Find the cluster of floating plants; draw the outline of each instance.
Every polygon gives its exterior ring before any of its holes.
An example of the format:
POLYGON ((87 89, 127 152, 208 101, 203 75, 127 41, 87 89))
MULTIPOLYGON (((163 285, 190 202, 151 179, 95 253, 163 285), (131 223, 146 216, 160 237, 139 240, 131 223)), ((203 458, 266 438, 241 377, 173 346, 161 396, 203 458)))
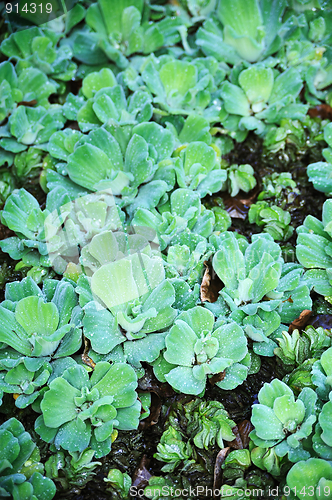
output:
POLYGON ((129 0, 57 0, 42 4, 0 2, 0 219, 0 497, 27 500, 94 498, 170 500, 174 498, 281 498, 291 500, 332 498, 332 113, 332 3, 328 0, 129 0))

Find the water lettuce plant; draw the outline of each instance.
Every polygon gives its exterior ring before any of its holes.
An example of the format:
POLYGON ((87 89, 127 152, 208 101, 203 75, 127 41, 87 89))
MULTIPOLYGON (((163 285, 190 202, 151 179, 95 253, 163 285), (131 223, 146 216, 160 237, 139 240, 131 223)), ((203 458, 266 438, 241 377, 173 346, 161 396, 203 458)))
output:
MULTIPOLYGON (((1 80, 0 93, 1 98, 0 117, 0 123, 3 123, 8 116, 17 108, 18 103, 24 101, 28 102, 33 101, 37 104, 48 107, 49 105, 48 99, 51 94, 55 92, 57 87, 55 83, 52 84, 42 72, 36 69, 26 69, 18 75, 16 69, 10 61, 5 61, 0 64, 0 76, 1 80)), ((2 147, 6 145, 6 140, 0 138, 2 147)))
POLYGON ((330 226, 332 218, 332 200, 326 200, 323 206, 322 217, 322 221, 310 215, 307 216, 303 225, 299 226, 296 230, 298 234, 296 250, 296 255, 299 262, 308 270, 305 274, 305 279, 309 286, 321 295, 328 296, 332 295, 332 289, 330 281, 331 265, 332 261, 329 253, 329 249, 331 242, 331 233, 330 226))
POLYGON ((210 106, 211 100, 211 93, 217 90, 215 83, 214 76, 220 83, 224 76, 224 72, 219 73, 217 61, 211 73, 206 67, 200 68, 195 59, 193 62, 179 60, 175 60, 167 56, 162 56, 158 58, 150 56, 147 62, 143 64, 142 74, 142 78, 148 89, 154 96, 153 102, 161 108, 159 112, 161 114, 185 115, 196 114, 201 114, 212 121, 217 121, 219 116, 218 106, 210 106))
POLYGON ((112 494, 119 495, 123 499, 128 498, 129 493, 132 482, 131 477, 127 473, 123 473, 118 469, 110 469, 107 476, 104 480, 108 485, 107 491, 112 492, 112 494))
POLYGON ((255 445, 267 448, 273 447, 277 456, 282 457, 287 455, 291 462, 296 462, 310 458, 310 454, 305 447, 305 441, 312 432, 313 425, 316 421, 316 404, 317 396, 313 390, 309 388, 304 388, 301 392, 296 400, 292 391, 287 385, 278 379, 274 379, 270 384, 265 383, 263 387, 258 393, 259 404, 253 405, 252 422, 255 429, 249 434, 255 445))
POLYGON ((292 178, 292 174, 288 172, 277 173, 275 171, 273 174, 267 175, 262 178, 262 190, 259 194, 257 198, 258 201, 265 200, 265 199, 274 198, 276 201, 280 199, 285 191, 287 192, 297 192, 296 183, 292 178))
POLYGON ((127 99, 122 85, 117 85, 117 81, 112 71, 108 68, 104 68, 98 72, 92 72, 83 79, 82 86, 82 93, 87 100, 83 100, 75 114, 80 128, 84 132, 98 128, 103 124, 107 124, 113 127, 117 126, 121 126, 124 131, 130 130, 136 123, 147 122, 151 119, 153 111, 151 96, 146 92, 139 90, 135 92, 127 99))
POLYGON ((109 354, 116 348, 116 352, 137 368, 141 368, 141 361, 151 362, 155 360, 164 346, 165 330, 172 325, 178 312, 171 306, 175 300, 175 294, 173 286, 166 278, 162 259, 151 251, 149 241, 139 234, 126 236, 123 232, 105 232, 95 236, 82 254, 82 264, 92 276, 89 284, 83 276, 78 282, 79 287, 85 283, 91 291, 84 306, 84 317, 83 322, 84 334, 91 342, 92 349, 99 354, 109 354))
POLYGON ((320 398, 325 401, 329 399, 329 395, 332 390, 331 365, 332 348, 330 347, 323 352, 319 359, 313 364, 312 371, 312 380, 313 384, 317 387, 316 390, 317 393, 320 398))
POLYGON ((136 210, 131 222, 132 226, 139 226, 152 228, 158 236, 161 250, 164 250, 178 234, 188 230, 192 233, 197 234, 206 238, 212 234, 216 218, 213 211, 206 209, 201 202, 199 194, 188 189, 180 188, 173 191, 169 197, 168 201, 156 209, 139 208, 136 210))
MULTIPOLYGON (((63 128, 66 120, 59 105, 55 104, 46 108, 42 106, 31 107, 23 105, 16 107, 10 116, 7 123, 0 128, 0 147, 7 152, 18 153, 26 150, 31 145, 40 146, 48 142, 53 133, 63 128)), ((33 85, 28 81, 26 86, 33 89, 33 85)), ((32 93, 28 98, 35 97, 35 93, 32 93)), ((46 82, 41 82, 42 88, 46 82)), ((40 95, 38 87, 36 92, 40 95)))
POLYGON ((239 192, 241 190, 245 192, 248 192, 256 186, 257 182, 254 175, 254 170, 252 166, 248 164, 238 165, 235 164, 230 166, 227 170, 227 187, 229 192, 232 197, 236 196, 239 192))
POLYGON ((54 197, 50 196, 48 200, 48 209, 54 208, 44 220, 45 239, 49 260, 54 270, 60 274, 64 274, 69 265, 79 265, 79 260, 82 253, 86 251, 94 236, 103 232, 111 231, 115 231, 122 228, 125 217, 125 215, 116 204, 112 191, 109 189, 96 193, 92 193, 76 198, 72 201, 67 201, 69 197, 60 189, 54 189, 54 197), (61 201, 66 201, 62 205, 61 201))
POLYGON ((227 171, 221 168, 215 150, 204 142, 193 141, 185 147, 182 147, 175 165, 177 183, 180 188, 188 188, 199 193, 202 199, 208 194, 214 193, 225 189, 227 175, 227 171))
POLYGON ((77 64, 72 59, 72 52, 68 45, 58 45, 61 34, 46 28, 31 27, 31 28, 13 33, 1 43, 0 49, 3 54, 11 58, 11 60, 16 62, 16 70, 20 73, 27 68, 37 68, 45 74, 53 79, 63 81, 71 80, 75 75, 77 68, 77 64))
POLYGON ((332 467, 330 463, 324 460, 317 458, 309 458, 308 460, 299 462, 293 465, 286 478, 288 487, 297 492, 294 498, 304 498, 306 499, 313 498, 318 500, 322 495, 329 495, 332 487, 332 467), (301 495, 301 491, 306 492, 305 495, 301 495))
POLYGON ((19 408, 25 408, 36 401, 45 389, 45 386, 53 370, 51 364, 43 358, 35 358, 23 357, 15 351, 8 348, 0 350, 1 363, 0 366, 0 393, 2 397, 4 393, 12 394, 15 400, 15 405, 19 408))
POLYGON ((181 433, 171 426, 163 433, 163 434, 157 447, 157 453, 153 454, 156 459, 167 463, 162 467, 162 471, 167 472, 171 472, 181 464, 182 466, 182 471, 187 469, 196 461, 190 457, 192 457, 193 451, 189 441, 185 442, 181 433))
POLYGON ((140 206, 150 209, 155 207, 167 191, 167 183, 162 180, 153 180, 153 176, 158 166, 158 162, 170 156, 173 150, 173 135, 158 124, 144 124, 144 129, 133 129, 133 133, 120 144, 116 138, 104 128, 99 128, 82 137, 75 146, 73 153, 68 156, 65 172, 70 179, 61 175, 48 177, 48 187, 53 189, 58 186, 64 188, 72 199, 76 197, 79 192, 95 192, 106 189, 111 189, 117 203, 122 207, 130 204, 130 213, 140 206), (136 206, 132 203, 137 196, 136 206), (138 188, 141 184, 144 184, 139 192, 138 188))
POLYGON ((187 282, 190 286, 194 286, 199 281, 203 274, 205 269, 204 262, 207 262, 210 257, 213 253, 213 248, 203 236, 185 231, 175 236, 172 241, 172 245, 168 248, 167 255, 165 259, 165 266, 166 276, 169 278, 177 278, 187 282))
POLYGON ((135 390, 137 386, 137 378, 133 368, 126 364, 118 363, 111 365, 105 361, 96 364, 90 379, 86 369, 82 366, 78 365, 71 367, 64 371, 63 375, 56 378, 50 383, 49 388, 45 393, 40 406, 42 413, 36 420, 35 429, 45 442, 54 443, 57 449, 62 448, 71 452, 83 452, 88 446, 96 452, 94 457, 99 458, 109 453, 112 442, 116 436, 116 429, 132 430, 137 428, 141 405, 137 399, 137 394, 135 390))
POLYGON ((259 226, 263 226, 263 232, 270 234, 275 241, 286 241, 292 236, 294 228, 290 225, 291 219, 290 213, 275 205, 269 205, 269 203, 265 201, 259 201, 250 207, 248 215, 249 222, 257 224, 259 226))
MULTIPOLYGON (((232 232, 224 232, 215 240, 215 244, 218 249, 213 258, 213 268, 224 285, 220 292, 219 308, 218 315, 222 318, 227 318, 240 324, 248 337, 254 341, 253 350, 257 354, 272 356, 276 343, 269 337, 273 334, 277 335, 281 327, 281 322, 289 323, 297 317, 303 309, 310 309, 312 303, 307 286, 301 282, 303 267, 292 263, 284 263, 279 245, 275 243, 270 235, 264 234, 253 235, 251 245, 244 239, 235 237, 232 232)), ((207 303, 205 307, 211 307, 207 303)))
POLYGON ((227 121, 234 116, 233 120, 236 120, 236 127, 243 130, 256 130, 257 134, 261 135, 265 133, 267 124, 278 124, 282 118, 299 119, 304 118, 308 110, 308 106, 301 103, 297 99, 302 87, 302 80, 298 71, 294 68, 290 68, 276 77, 271 69, 258 64, 242 71, 238 76, 238 84, 231 83, 228 81, 223 82, 221 86, 221 95, 226 113, 224 120, 225 126, 227 128, 227 121))
POLYGON ((129 63, 126 57, 134 53, 141 53, 148 54, 166 45, 176 43, 180 40, 180 35, 176 28, 181 24, 176 18, 166 17, 159 22, 149 23, 149 7, 141 0, 137 1, 133 0, 109 1, 99 0, 88 7, 86 18, 86 24, 91 29, 73 32, 71 43, 76 58, 87 63, 97 64, 108 59, 115 62, 119 68, 123 69, 127 67, 129 63))
POLYGON ((40 461, 40 454, 38 449, 32 439, 30 434, 26 432, 22 424, 14 417, 9 419, 0 426, 0 437, 2 445, 0 455, 1 472, 0 475, 0 495, 4 498, 10 497, 20 500, 26 499, 47 500, 52 500, 56 493, 56 487, 52 480, 47 477, 43 476, 44 467, 40 461))
POLYGON ((324 128, 324 138, 328 146, 322 151, 325 161, 321 161, 314 163, 309 164, 307 168, 307 174, 309 179, 317 190, 322 192, 329 196, 331 195, 332 189, 331 181, 330 181, 332 170, 332 127, 331 123, 327 123, 324 128))
POLYGON ((82 340, 81 323, 82 313, 73 285, 68 282, 49 279, 44 281, 42 291, 37 285, 32 278, 28 277, 21 281, 7 284, 6 289, 5 299, 0 306, 0 342, 11 347, 24 356, 51 359, 48 357, 57 358, 73 355, 80 347, 82 340))
POLYGON ((88 448, 82 452, 68 452, 67 454, 63 451, 59 451, 51 455, 51 457, 46 461, 45 466, 46 475, 57 483, 58 481, 64 490, 68 489, 72 486, 84 487, 95 475, 95 469, 102 463, 98 461, 93 461, 95 451, 88 448))
POLYGON ((233 388, 243 382, 248 372, 248 365, 246 357, 248 352, 246 338, 241 327, 234 322, 215 328, 213 313, 203 308, 198 306, 180 314, 165 339, 166 349, 160 362, 154 365, 155 373, 158 379, 167 381, 173 388, 186 394, 198 395, 204 392, 207 377, 225 371, 225 378, 215 384, 222 388, 233 388))
POLYGON ((44 225, 49 212, 47 209, 42 211, 37 200, 27 191, 23 188, 18 190, 14 190, 7 200, 4 208, 1 213, 1 222, 17 234, 15 236, 7 238, 1 241, 1 250, 9 254, 13 260, 22 260, 24 264, 31 265, 41 265, 45 267, 50 266, 46 242, 45 241, 45 230, 44 225))
POLYGON ((251 0, 247 2, 243 0, 217 2, 216 17, 206 20, 202 28, 198 29, 196 41, 206 55, 213 55, 232 64, 236 64, 242 60, 250 62, 254 62, 276 52, 282 44, 282 17, 286 2, 269 3, 258 0, 251 0))

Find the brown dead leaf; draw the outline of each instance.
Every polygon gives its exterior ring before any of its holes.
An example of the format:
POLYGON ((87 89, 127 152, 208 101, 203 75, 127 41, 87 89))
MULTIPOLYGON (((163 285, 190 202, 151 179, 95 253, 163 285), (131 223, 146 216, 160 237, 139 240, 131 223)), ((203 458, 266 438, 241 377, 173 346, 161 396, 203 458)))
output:
POLYGON ((244 448, 248 448, 250 439, 249 436, 250 432, 255 428, 253 426, 249 420, 244 420, 236 427, 238 427, 239 433, 242 441, 243 447, 244 448))
MULTIPOLYGON (((230 450, 230 447, 226 447, 222 449, 221 449, 217 455, 214 470, 214 476, 213 491, 219 491, 222 485, 222 477, 223 475, 222 466, 230 450)), ((218 498, 220 497, 214 496, 214 498, 218 498)))
POLYGON ((216 302, 219 296, 219 291, 221 290, 222 286, 221 282, 217 275, 211 278, 210 271, 207 261, 204 262, 205 270, 200 289, 200 298, 202 302, 209 302, 211 303, 216 302))
POLYGON ((307 325, 312 314, 312 310, 303 310, 300 314, 300 316, 293 321, 290 325, 287 333, 291 333, 296 329, 300 330, 305 328, 306 324, 307 325))
POLYGON ((235 218, 245 220, 250 207, 250 205, 248 205, 244 204, 241 200, 234 198, 229 197, 229 198, 224 199, 225 208, 226 210, 229 214, 231 218, 235 218))
POLYGON ((139 423, 139 430, 145 430, 145 429, 158 423, 159 418, 161 411, 161 407, 162 407, 160 398, 156 393, 152 392, 151 393, 151 402, 150 413, 148 417, 143 420, 139 423))
POLYGON ((318 117, 322 119, 327 119, 332 120, 332 107, 327 104, 322 104, 308 110, 308 114, 311 118, 318 117))
POLYGON ((81 354, 81 358, 84 364, 85 364, 93 369, 95 368, 96 364, 88 355, 88 353, 90 349, 90 342, 85 336, 84 339, 84 351, 82 355, 81 354))
POLYGON ((143 455, 143 456, 138 467, 134 473, 132 480, 132 486, 138 487, 136 488, 139 489, 143 489, 147 486, 152 475, 148 470, 147 468, 149 465, 150 461, 151 460, 147 458, 147 455, 143 455))
POLYGON ((226 373, 225 369, 223 372, 220 372, 214 375, 210 378, 209 377, 209 382, 212 386, 216 384, 216 383, 222 381, 225 377, 226 373))
POLYGON ((236 218, 244 220, 246 219, 250 207, 254 202, 259 192, 259 183, 257 183, 255 187, 250 192, 246 193, 240 191, 235 197, 227 196, 223 199, 226 210, 232 218, 236 218))
POLYGON ((232 441, 225 441, 228 446, 234 449, 239 450, 237 449, 242 449, 244 448, 239 430, 238 426, 236 424, 236 426, 232 428, 232 431, 235 436, 235 439, 232 441))
POLYGON ((32 100, 30 101, 20 101, 17 105, 17 106, 21 106, 22 105, 28 107, 32 107, 36 105, 37 104, 37 100, 32 100))

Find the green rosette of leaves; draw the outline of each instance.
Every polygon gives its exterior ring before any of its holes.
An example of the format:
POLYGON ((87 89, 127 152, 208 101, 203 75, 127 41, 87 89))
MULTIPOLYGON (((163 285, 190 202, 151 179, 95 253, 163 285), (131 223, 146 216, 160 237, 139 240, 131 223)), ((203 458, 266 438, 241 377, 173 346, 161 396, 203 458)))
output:
POLYGON ((311 435, 316 418, 316 406, 317 396, 313 390, 307 387, 303 389, 296 400, 292 391, 285 383, 275 378, 270 384, 265 383, 258 395, 259 404, 253 404, 252 417, 251 421, 255 428, 250 434, 250 436, 255 445, 264 448, 269 448, 273 447, 275 454, 280 457, 288 456, 288 459, 292 462, 296 462, 310 458, 310 453, 307 449, 306 440, 311 435))
POLYGON ((15 260, 22 260, 25 265, 49 267, 50 263, 48 256, 47 246, 45 240, 45 231, 44 224, 46 219, 50 212, 46 209, 42 211, 37 200, 27 191, 23 188, 18 190, 14 190, 7 200, 4 208, 1 213, 1 222, 18 235, 1 240, 0 247, 5 253, 9 253, 10 257, 15 260))
POLYGON ((104 480, 107 484, 107 491, 115 496, 115 498, 119 498, 124 499, 129 498, 129 494, 132 483, 132 479, 127 473, 123 473, 118 469, 110 469, 107 476, 104 480))
POLYGON ((332 418, 332 390, 329 395, 329 401, 324 404, 319 414, 318 421, 315 428, 315 433, 312 438, 312 445, 313 449, 317 454, 321 458, 328 460, 332 460, 332 424, 331 426, 332 418))
MULTIPOLYGON (((24 111, 17 110, 17 103, 24 101, 33 101, 38 105, 49 106, 48 99, 50 95, 55 92, 57 87, 53 81, 53 85, 43 73, 36 69, 27 69, 23 71, 18 75, 16 70, 11 62, 5 61, 0 64, 0 123, 4 122, 11 114, 17 114, 24 115, 24 111)), ((15 128, 15 119, 10 119, 13 131, 11 134, 11 127, 4 125, 1 129, 0 138, 0 146, 4 149, 0 149, 0 163, 3 164, 6 160, 10 165, 12 161, 11 153, 16 153, 28 148, 22 141, 19 145, 11 135, 16 135, 17 124, 15 128)), ((22 130, 21 138, 28 139, 31 137, 28 133, 25 135, 22 130)), ((26 110, 23 106, 19 106, 26 110)))
POLYGON ((83 79, 82 86, 82 93, 85 98, 76 116, 80 129, 84 132, 99 128, 101 125, 106 124, 116 133, 116 127, 123 127, 123 133, 130 131, 134 125, 143 122, 149 122, 153 112, 151 96, 145 91, 141 90, 136 90, 127 100, 123 87, 117 84, 117 81, 112 71, 108 68, 104 68, 98 72, 92 72, 83 79))
POLYGON ((227 168, 227 188, 229 192, 231 197, 236 196, 239 192, 241 190, 245 192, 248 192, 256 186, 257 182, 254 175, 254 170, 251 165, 247 164, 238 165, 234 164, 227 168))
POLYGON ((261 355, 272 356, 277 345, 273 339, 269 338, 272 334, 277 335, 284 329, 280 322, 289 323, 298 317, 304 309, 311 309, 311 300, 308 287, 302 281, 303 269, 300 264, 284 263, 279 245, 275 243, 270 235, 264 234, 253 235, 251 245, 245 239, 236 237, 234 233, 224 232, 217 237, 213 235, 210 239, 218 250, 213 258, 213 268, 224 285, 220 293, 221 296, 216 304, 205 305, 218 313, 220 321, 235 321, 242 326, 247 336, 254 341, 253 348, 255 353, 261 355))
POLYGON ((33 27, 25 30, 15 32, 3 41, 0 47, 2 53, 16 62, 16 68, 19 73, 27 68, 36 68, 47 75, 56 80, 65 81, 71 80, 75 75, 77 67, 76 63, 72 59, 72 51, 68 45, 57 46, 61 34, 46 28, 33 27))
POLYGON ((40 458, 40 454, 38 449, 32 439, 30 434, 26 432, 22 424, 15 418, 11 418, 0 426, 0 439, 1 443, 0 456, 0 496, 3 498, 12 498, 16 500, 52 500, 56 492, 56 487, 52 480, 42 475, 44 471, 44 465, 39 462, 40 458))
POLYGON ((332 184, 331 180, 332 174, 332 123, 327 123, 324 128, 324 138, 328 146, 327 148, 323 149, 322 154, 325 160, 325 162, 322 161, 314 163, 309 164, 307 168, 307 174, 310 180, 313 184, 315 189, 326 194, 327 196, 331 196, 332 192, 332 184))
POLYGON ((330 462, 317 458, 309 458, 308 460, 299 462, 293 465, 286 478, 287 486, 291 489, 293 498, 296 499, 307 500, 311 499, 318 500, 322 498, 328 498, 331 496, 332 486, 332 466, 330 462))
POLYGON ((82 366, 78 365, 71 367, 64 371, 63 375, 56 378, 49 384, 49 390, 45 393, 40 406, 42 413, 36 420, 35 429, 44 441, 54 444, 58 449, 62 448, 71 452, 82 452, 88 447, 95 451, 95 457, 99 458, 109 453, 112 444, 117 434, 115 429, 128 430, 137 429, 139 421, 141 406, 136 393, 137 379, 134 369, 125 363, 116 363, 112 365, 106 362, 98 362, 95 367, 90 378, 86 369, 82 366))
POLYGON ((49 197, 47 201, 47 206, 49 209, 54 208, 54 204, 59 205, 59 208, 55 208, 45 219, 45 237, 49 258, 52 266, 55 271, 60 274, 64 274, 70 265, 75 264, 78 274, 80 271, 79 262, 80 254, 82 254, 95 235, 108 231, 115 231, 122 228, 123 223, 125 219, 125 215, 115 203, 114 196, 110 189, 96 193, 91 193, 84 196, 78 197, 74 200, 63 204, 59 203, 59 199, 62 193, 56 188, 53 193, 57 198, 49 197))
MULTIPOLYGON (((94 235, 107 230, 115 230, 121 228, 126 216, 115 203, 115 199, 111 190, 107 190, 75 197, 72 202, 64 188, 57 187, 48 196, 45 210, 41 211, 38 201, 25 189, 15 190, 9 198, 1 214, 2 222, 17 234, 0 242, 1 249, 6 252, 15 260, 22 259, 22 263, 28 266, 52 267, 59 274, 64 274, 69 263, 78 265, 79 259, 79 250, 90 242, 94 235)), ((53 147, 56 148, 54 140, 53 147)))
POLYGON ((282 119, 289 118, 294 120, 304 118, 310 106, 300 102, 298 97, 303 86, 302 78, 298 70, 294 68, 290 68, 285 71, 275 75, 271 68, 267 68, 261 64, 256 64, 240 72, 237 84, 226 81, 221 84, 221 95, 225 112, 222 122, 225 128, 231 130, 254 130, 259 135, 265 135, 269 128, 270 124, 279 124, 282 119))
POLYGON ((168 248, 165 264, 166 276, 170 278, 180 279, 188 283, 192 287, 200 280, 204 273, 204 262, 207 262, 210 257, 213 253, 213 248, 203 236, 186 231, 174 237, 172 241, 172 245, 168 248))
POLYGON ((282 21, 285 6, 285 2, 271 3, 265 3, 259 0, 234 0, 219 1, 216 10, 216 16, 208 17, 196 34, 196 43, 207 56, 213 55, 219 60, 227 62, 234 65, 244 60, 251 63, 264 58, 268 54, 274 54, 282 45, 282 40, 287 32, 287 27, 282 21))
POLYGON ((260 201, 255 204, 251 205, 248 215, 249 221, 250 223, 254 223, 263 228, 263 232, 270 234, 275 241, 287 241, 292 236, 294 229, 290 224, 291 220, 291 216, 290 213, 275 205, 270 205, 268 202, 260 201))
POLYGON ((332 200, 326 200, 323 206, 322 217, 321 221, 311 215, 307 216, 303 225, 299 226, 296 230, 298 234, 296 250, 296 256, 298 260, 307 270, 305 274, 305 280, 309 287, 318 293, 325 296, 332 296, 332 204, 332 200))
POLYGON ((163 433, 157 447, 157 453, 154 454, 154 458, 167 463, 160 469, 164 472, 171 472, 182 464, 182 471, 189 469, 191 465, 195 463, 193 456, 193 449, 189 441, 185 442, 181 433, 171 426, 163 433))
POLYGON ((30 68, 19 71, 11 62, 5 61, 0 64, 0 94, 1 98, 0 115, 0 123, 4 121, 17 107, 17 103, 24 101, 28 102, 33 100, 37 104, 47 107, 49 106, 48 98, 52 93, 56 92, 58 85, 54 82, 49 81, 45 74, 37 69, 30 68))
POLYGON ((100 127, 83 136, 76 142, 72 152, 67 158, 64 172, 68 177, 51 170, 47 171, 47 185, 51 192, 58 187, 64 189, 72 200, 82 193, 110 190, 113 194, 116 202, 120 207, 126 207, 131 216, 139 206, 150 210, 156 206, 165 195, 169 188, 167 183, 160 179, 153 179, 159 163, 171 157, 174 146, 174 138, 171 132, 156 123, 143 123, 129 129, 127 136, 121 127, 113 126, 100 127), (118 133, 113 134, 114 128, 118 133))
MULTIPOLYGON (((45 99, 48 104, 33 106, 20 105, 13 110, 6 124, 1 127, 0 132, 0 146, 4 151, 1 152, 1 156, 19 153, 28 149, 29 145, 44 149, 53 133, 63 128, 66 120, 62 111, 62 107, 58 104, 49 104, 47 98, 56 90, 54 86, 50 88, 44 80, 46 78, 44 74, 33 68, 25 70, 20 74, 25 76, 27 90, 25 90, 25 96, 34 101, 36 96, 41 96, 47 92, 45 99), (41 77, 40 85, 41 89, 36 84, 37 77, 41 77), (39 73, 37 75, 29 74, 35 72, 39 73), (32 90, 37 87, 35 91, 32 90)), ((23 77, 18 79, 23 80, 23 77)))
POLYGON ((174 239, 178 235, 186 231, 200 235, 206 238, 213 233, 216 218, 213 211, 206 209, 201 202, 199 194, 189 189, 180 188, 173 191, 168 200, 155 209, 149 210, 146 208, 139 208, 135 211, 134 216, 131 222, 133 226, 142 226, 151 228, 157 233, 159 240, 161 250, 164 250, 174 239))
POLYGON ((166 349, 162 356, 154 364, 154 371, 159 380, 166 381, 175 389, 186 394, 199 395, 205 391, 207 377, 226 371, 223 379, 215 384, 222 389, 233 389, 244 381, 248 373, 248 353, 246 337, 241 327, 234 322, 215 328, 214 316, 210 311, 198 306, 181 313, 165 338, 166 349))
POLYGON ((0 306, 0 342, 11 347, 25 356, 39 358, 54 359, 72 355, 80 348, 82 340, 81 323, 82 311, 78 304, 78 299, 73 285, 68 282, 48 279, 44 281, 42 291, 32 279, 28 277, 19 282, 8 283, 6 287, 5 300, 0 306))
POLYGON ((259 194, 257 198, 258 202, 259 201, 272 198, 278 201, 287 195, 286 200, 291 193, 298 193, 298 190, 296 186, 296 182, 292 178, 292 174, 288 172, 282 172, 280 173, 274 172, 271 174, 267 175, 262 178, 262 190, 259 194))
POLYGON ((19 408, 25 408, 34 402, 42 392, 52 372, 52 365, 44 358, 36 358, 24 357, 14 350, 7 347, 0 350, 0 395, 2 399, 3 393, 13 394, 15 399, 15 405, 19 408))
POLYGON ((159 17, 165 17, 159 21, 150 22, 151 6, 146 6, 143 0, 99 0, 88 7, 85 19, 87 29, 79 29, 74 31, 67 42, 72 49, 75 59, 90 65, 104 64, 111 60, 121 69, 130 67, 128 57, 136 53, 149 54, 165 46, 177 44, 181 39, 178 29, 182 24, 182 20, 176 16, 171 17, 160 15, 160 9, 157 9, 159 17))
POLYGON ((312 381, 316 388, 316 393, 318 394, 319 398, 325 401, 329 400, 329 395, 332 390, 332 346, 330 348, 324 351, 319 359, 313 365, 311 375, 312 381))
POLYGON ((83 487, 96 476, 95 469, 103 463, 94 460, 95 451, 88 448, 82 452, 76 452, 64 453, 62 450, 52 454, 49 459, 45 463, 45 470, 48 477, 60 483, 62 488, 66 490, 73 486, 83 487))
POLYGON ((141 361, 153 362, 157 357, 165 344, 166 329, 174 322, 177 312, 172 306, 175 300, 175 292, 173 286, 165 277, 165 272, 162 258, 152 250, 153 242, 149 242, 149 228, 141 228, 142 234, 128 234, 121 232, 105 232, 95 236, 89 245, 83 249, 81 259, 84 269, 91 278, 83 277, 78 281, 78 288, 85 313, 83 321, 85 336, 90 339, 93 352, 103 355, 109 354, 119 356, 130 363, 137 369, 142 370, 141 361))
POLYGON ((158 105, 154 112, 163 115, 189 115, 198 114, 203 116, 209 121, 214 122, 220 119, 219 115, 221 107, 217 92, 217 87, 216 83, 221 83, 225 76, 225 71, 218 67, 218 62, 213 58, 209 58, 212 60, 196 59, 190 61, 178 60, 164 54, 157 59, 152 53, 143 64, 141 70, 142 78, 148 89, 154 97, 152 102, 158 105))
POLYGON ((140 252, 150 257, 160 257, 158 250, 158 245, 153 241, 155 237, 154 231, 143 227, 135 227, 133 233, 130 232, 132 228, 128 228, 128 232, 125 232, 118 228, 120 230, 106 230, 94 236, 89 243, 82 248, 80 259, 82 265, 86 276, 91 277, 103 266, 111 262, 120 260, 140 252))
POLYGON ((204 142, 194 141, 185 146, 181 146, 175 153, 178 157, 175 163, 175 168, 177 183, 180 188, 188 188, 199 193, 200 197, 204 198, 207 194, 211 194, 225 189, 227 177, 227 170, 220 168, 220 161, 217 156, 215 149, 204 142))

